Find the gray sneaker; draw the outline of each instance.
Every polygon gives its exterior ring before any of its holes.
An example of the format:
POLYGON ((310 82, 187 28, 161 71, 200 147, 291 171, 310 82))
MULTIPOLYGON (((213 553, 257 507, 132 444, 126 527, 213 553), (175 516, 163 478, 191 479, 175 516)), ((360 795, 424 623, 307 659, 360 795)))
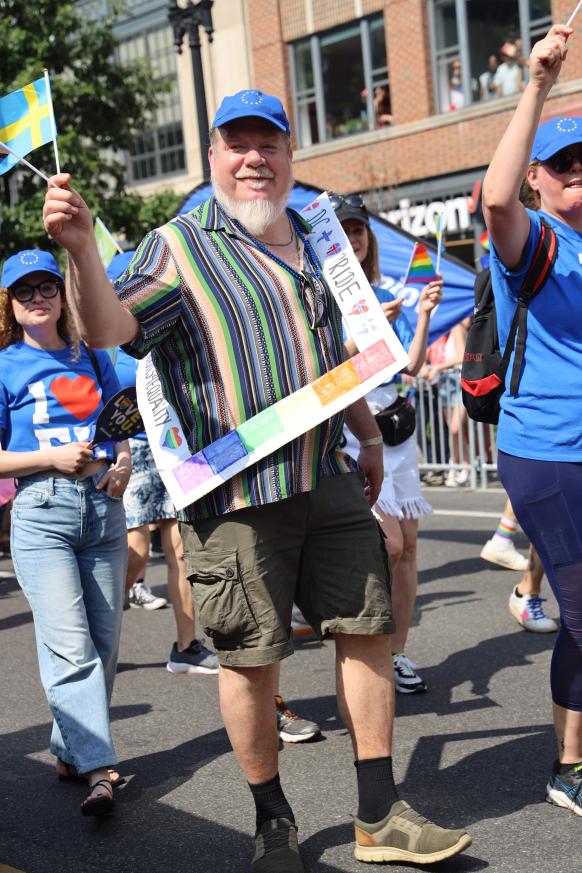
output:
POLYGON ((297 828, 288 818, 278 818, 267 821, 258 832, 255 838, 256 847, 251 867, 251 873, 304 873, 304 869, 299 853, 297 833, 297 828))
POLYGON ((372 824, 362 822, 354 815, 356 844, 354 852, 356 859, 366 862, 397 862, 423 864, 430 864, 452 857, 470 846, 472 841, 470 836, 463 830, 445 829, 431 822, 416 812, 404 801, 399 800, 393 804, 388 814, 382 821, 372 824))
POLYGON ((281 696, 275 694, 275 699, 277 722, 277 728, 280 739, 284 742, 289 743, 300 743, 307 742, 320 735, 321 731, 319 725, 315 722, 304 719, 289 709, 281 696))
POLYGON ((166 668, 169 672, 177 674, 217 674, 219 671, 219 662, 216 654, 210 650, 200 641, 195 638, 185 650, 179 651, 176 643, 174 643, 171 652, 166 668))

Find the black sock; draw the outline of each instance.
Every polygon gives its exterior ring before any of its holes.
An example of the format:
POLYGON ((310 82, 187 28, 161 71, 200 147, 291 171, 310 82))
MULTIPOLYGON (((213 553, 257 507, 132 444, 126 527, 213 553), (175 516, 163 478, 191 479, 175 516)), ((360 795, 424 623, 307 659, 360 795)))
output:
POLYGON ((391 756, 380 758, 356 761, 359 804, 357 816, 364 822, 373 823, 380 821, 387 815, 393 803, 399 799, 393 776, 391 756))
POLYGON ((276 776, 266 782, 258 784, 254 784, 248 783, 254 799, 256 808, 256 829, 259 830, 265 822, 271 819, 284 817, 295 823, 294 815, 281 787, 279 773, 276 776))
POLYGON ((561 775, 565 775, 573 771, 574 768, 580 766, 580 764, 573 763, 567 764, 561 764, 557 761, 557 772, 561 775))

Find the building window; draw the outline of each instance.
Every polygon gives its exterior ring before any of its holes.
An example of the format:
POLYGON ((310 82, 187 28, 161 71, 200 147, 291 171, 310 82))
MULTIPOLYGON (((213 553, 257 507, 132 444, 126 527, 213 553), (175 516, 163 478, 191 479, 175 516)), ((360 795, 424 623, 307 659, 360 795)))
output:
POLYGON ((502 3, 492 3, 487 0, 430 0, 436 104, 439 112, 454 111, 475 102, 491 100, 520 93, 528 77, 527 60, 532 44, 544 35, 551 25, 551 0, 506 0, 502 3))
POLYGON ((162 97, 162 104, 152 114, 149 128, 135 135, 134 144, 127 156, 128 171, 130 182, 140 182, 184 172, 186 165, 175 55, 171 28, 166 26, 137 35, 119 45, 119 60, 121 64, 146 58, 151 65, 155 82, 167 81, 171 89, 162 97))
POLYGON ((297 138, 300 147, 305 147, 391 123, 389 87, 383 15, 362 19, 348 26, 318 34, 290 45, 290 59, 292 71, 297 138))

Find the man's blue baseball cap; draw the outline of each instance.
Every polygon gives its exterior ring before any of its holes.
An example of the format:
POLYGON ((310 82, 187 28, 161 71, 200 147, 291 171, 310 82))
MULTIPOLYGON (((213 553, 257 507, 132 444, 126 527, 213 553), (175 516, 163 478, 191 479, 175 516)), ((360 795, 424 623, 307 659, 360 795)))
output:
POLYGON ((219 127, 240 118, 251 117, 260 117, 273 124, 285 133, 290 134, 290 125, 282 103, 277 97, 265 93, 259 90, 242 90, 233 95, 224 98, 217 112, 212 124, 213 128, 219 127))
POLYGON ((29 274, 39 271, 47 272, 64 281, 56 260, 52 254, 38 249, 20 251, 6 260, 3 265, 1 277, 1 286, 7 289, 29 274))
POLYGON ((582 143, 582 117, 569 116, 550 120, 539 126, 535 137, 529 161, 540 160, 546 160, 562 149, 574 144, 582 143))
POLYGON ((135 254, 135 250, 130 250, 115 255, 106 270, 107 275, 111 282, 115 282, 128 267, 135 254))

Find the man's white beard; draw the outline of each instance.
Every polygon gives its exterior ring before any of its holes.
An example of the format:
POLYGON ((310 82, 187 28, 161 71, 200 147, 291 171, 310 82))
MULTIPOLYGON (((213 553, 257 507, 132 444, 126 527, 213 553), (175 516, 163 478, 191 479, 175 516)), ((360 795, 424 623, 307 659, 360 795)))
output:
POLYGON ((293 179, 290 180, 289 189, 282 194, 277 200, 273 201, 263 199, 251 200, 236 200, 230 197, 217 183, 215 179, 211 177, 215 197, 219 204, 230 217, 237 220, 252 236, 261 237, 272 224, 279 218, 286 208, 290 191, 293 185, 293 179))

